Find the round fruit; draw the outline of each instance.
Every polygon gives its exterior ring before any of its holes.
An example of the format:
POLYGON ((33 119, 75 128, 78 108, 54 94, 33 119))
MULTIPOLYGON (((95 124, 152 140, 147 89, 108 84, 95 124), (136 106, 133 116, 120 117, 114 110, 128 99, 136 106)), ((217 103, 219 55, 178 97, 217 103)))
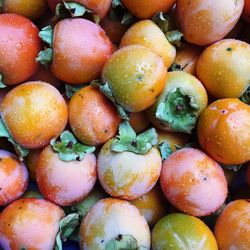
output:
POLYGON ((186 249, 218 250, 217 242, 213 234, 203 221, 195 217, 183 214, 178 213, 174 213, 166 216, 161 219, 155 226, 152 233, 152 250, 160 250, 167 249, 169 250, 186 249))
POLYGON ((249 0, 245 0, 244 2, 244 6, 242 15, 243 19, 247 21, 249 24, 250 22, 250 2, 249 0))
POLYGON ((120 47, 124 47, 130 45, 140 45, 148 48, 153 52, 158 55, 161 56, 164 61, 166 67, 169 68, 173 62, 175 58, 176 54, 176 50, 174 46, 169 43, 164 34, 161 30, 155 23, 150 20, 144 20, 136 23, 129 28, 126 32, 122 38, 120 45, 120 47))
POLYGON ((107 82, 111 89, 114 97, 116 99, 117 103, 124 107, 128 112, 137 112, 142 111, 151 106, 155 102, 155 98, 161 93, 164 87, 167 73, 167 70, 161 57, 155 54, 145 47, 137 45, 129 45, 117 51, 112 55, 103 68, 102 75, 103 82, 107 82))
POLYGON ((244 103, 237 99, 229 98, 218 100, 209 105, 201 115, 198 124, 198 136, 201 147, 215 160, 221 163, 230 165, 237 164, 242 164, 250 160, 250 135, 249 131, 250 117, 250 107, 244 103))
POLYGON ((179 210, 194 216, 203 216, 208 215, 216 211, 224 202, 227 196, 227 182, 222 169, 214 160, 200 150, 191 148, 187 148, 176 151, 172 154, 164 161, 160 181, 163 192, 167 199, 179 210))
POLYGON ((155 14, 159 12, 168 12, 174 4, 177 1, 175 0, 163 0, 159 1, 153 0, 146 0, 148 1, 142 0, 122 0, 122 2, 128 9, 133 15, 141 19, 145 19, 150 18, 155 14))
POLYGON ((80 245, 82 250, 93 249, 98 250, 109 249, 139 249, 140 247, 146 250, 150 250, 150 233, 148 225, 144 217, 142 216, 137 208, 126 201, 112 198, 108 198, 99 201, 95 204, 84 218, 80 230, 80 245))
POLYGON ((250 85, 249 78, 250 80, 250 45, 244 42, 238 40, 230 39, 226 39, 218 42, 206 48, 200 57, 197 63, 197 76, 201 81, 204 85, 209 94, 216 98, 241 97, 250 85))
POLYGON ((63 218, 65 214, 61 208, 48 201, 41 199, 29 198, 19 199, 20 200, 15 201, 9 205, 1 212, 0 217, 0 244, 5 250, 34 249, 53 249, 59 228, 59 221, 63 218))
POLYGON ((93 188, 96 181, 96 158, 94 154, 86 154, 83 160, 79 161, 72 161, 68 162, 60 160, 58 153, 54 152, 51 146, 46 146, 43 150, 40 155, 36 165, 36 180, 38 184, 39 189, 44 197, 49 200, 61 206, 68 206, 80 201, 88 195, 93 188))
POLYGON ((28 183, 28 173, 26 168, 24 164, 18 160, 18 158, 13 154, 7 151, 0 149, 0 206, 3 206, 11 202, 16 199, 20 198, 26 190, 28 183))
POLYGON ((237 249, 246 250, 250 249, 250 226, 249 228, 250 222, 250 200, 238 200, 231 202, 227 205, 219 216, 216 222, 215 229, 215 236, 220 250, 237 249))
POLYGON ((9 92, 4 98, 0 106, 1 117, 15 141, 24 147, 32 149, 39 148, 49 144, 50 140, 57 136, 62 132, 66 125, 68 117, 68 112, 66 104, 63 98, 57 89, 51 85, 43 82, 27 82, 16 87, 9 92))
POLYGON ((112 196, 117 197, 124 199, 131 200, 135 199, 149 192, 153 187, 156 183, 160 175, 162 163, 160 154, 158 149, 154 147, 147 152, 146 154, 142 155, 131 152, 113 152, 111 149, 112 139, 103 146, 98 156, 98 177, 101 184, 104 189, 108 193, 112 196))
POLYGON ((149 125, 149 122, 144 112, 139 112, 135 113, 130 113, 129 118, 130 118, 129 123, 130 121, 130 124, 135 131, 136 133, 140 133, 146 129, 149 125))
POLYGON ((61 80, 71 84, 82 84, 96 79, 99 77, 104 64, 112 53, 112 44, 107 37, 102 29, 94 23, 82 18, 76 18, 74 19, 65 19, 57 23, 54 29, 53 42, 53 57, 51 66, 51 70, 54 75, 61 80))
POLYGON ((233 28, 236 24, 240 17, 243 9, 244 4, 244 0, 223 0, 219 1, 215 0, 194 0, 190 2, 190 0, 178 0, 176 7, 176 18, 179 25, 181 31, 184 35, 185 40, 191 43, 198 45, 205 46, 213 43, 220 40, 228 34, 233 28))
POLYGON ((121 119, 118 114, 115 107, 97 88, 90 86, 86 87, 81 89, 81 90, 74 94, 69 103, 69 122, 72 129, 77 138, 84 143, 88 145, 99 145, 104 143, 116 135, 117 130, 121 119))
POLYGON ((39 31, 35 25, 28 19, 20 15, 14 14, 0 14, 0 52, 0 74, 3 78, 3 82, 8 85, 14 85, 22 82, 26 80, 36 71, 38 64, 36 61, 36 58, 41 48, 41 43, 40 39, 38 35, 39 31))

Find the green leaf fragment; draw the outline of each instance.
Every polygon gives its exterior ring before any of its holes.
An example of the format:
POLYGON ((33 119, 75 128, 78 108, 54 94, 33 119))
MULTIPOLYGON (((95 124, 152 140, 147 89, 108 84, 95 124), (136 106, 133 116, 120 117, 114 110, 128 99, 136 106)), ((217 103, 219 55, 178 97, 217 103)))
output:
POLYGON ((250 85, 245 92, 240 98, 240 100, 249 105, 250 105, 250 85))
POLYGON ((116 7, 120 6, 124 7, 121 0, 112 0, 112 5, 111 6, 112 8, 116 8, 116 7))
POLYGON ((172 44, 179 48, 180 46, 181 48, 181 40, 183 36, 183 33, 179 32, 181 31, 175 30, 171 30, 173 31, 169 31, 165 33, 165 35, 168 41, 172 44))
POLYGON ((8 86, 3 83, 3 75, 4 74, 0 73, 0 89, 6 88, 8 86))
POLYGON ((72 2, 63 2, 64 6, 70 13, 72 17, 79 17, 83 16, 86 12, 91 13, 92 13, 92 11, 86 8, 82 5, 78 3, 72 2))
POLYGON ((165 161, 173 152, 169 144, 170 143, 164 142, 163 142, 159 144, 158 147, 159 150, 161 154, 162 160, 165 161))
POLYGON ((39 33, 39 36, 42 40, 43 41, 49 45, 51 47, 52 47, 53 39, 53 30, 51 26, 50 25, 43 28, 42 29, 39 33))
POLYGON ((41 64, 46 68, 48 68, 50 63, 51 63, 53 56, 53 52, 51 48, 48 48, 44 50, 39 52, 38 57, 36 59, 37 62, 41 62, 39 63, 41 64))
POLYGON ((69 162, 70 161, 75 161, 75 160, 79 161, 83 160, 86 154, 89 154, 94 152, 95 151, 95 147, 82 144, 77 142, 77 140, 73 134, 67 130, 60 135, 60 140, 54 139, 51 140, 50 145, 52 146, 53 150, 59 154, 59 158, 63 161, 69 162))
POLYGON ((16 152, 19 157, 19 158, 22 162, 27 155, 28 155, 29 151, 30 150, 26 149, 17 143, 15 141, 9 132, 2 119, 0 119, 0 138, 7 138, 7 139, 13 146, 16 152))
POLYGON ((65 92, 68 99, 69 99, 76 93, 81 89, 84 87, 88 86, 87 84, 83 84, 75 86, 69 85, 70 84, 65 84, 65 92))

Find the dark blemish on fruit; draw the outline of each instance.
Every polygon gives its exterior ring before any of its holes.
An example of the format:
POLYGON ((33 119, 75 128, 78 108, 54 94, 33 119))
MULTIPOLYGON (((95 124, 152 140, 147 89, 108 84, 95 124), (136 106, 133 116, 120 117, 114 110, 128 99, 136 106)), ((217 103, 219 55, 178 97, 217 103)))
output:
POLYGON ((115 238, 117 241, 121 241, 122 239, 122 235, 121 234, 117 234, 119 235, 115 238))
POLYGON ((207 177, 203 177, 203 180, 206 181, 207 181, 207 177))
POLYGON ((105 242, 103 241, 105 240, 101 240, 101 243, 105 242))
POLYGON ((156 91, 153 89, 148 89, 153 93, 156 91))
POLYGON ((105 128, 104 133, 108 133, 108 130, 106 129, 105 128))
POLYGON ((0 192, 2 190, 1 186, 0 188, 0 192))
POLYGON ((227 50, 228 51, 232 51, 232 48, 228 47, 227 50))
POLYGON ((227 112, 224 110, 222 110, 222 114, 225 114, 227 112))
POLYGON ((143 77, 143 74, 137 74, 136 76, 137 80, 142 81, 143 77))
POLYGON ((2 161, 2 158, 0 158, 0 161, 2 161))
POLYGON ((20 210, 23 208, 21 207, 17 208, 20 210))

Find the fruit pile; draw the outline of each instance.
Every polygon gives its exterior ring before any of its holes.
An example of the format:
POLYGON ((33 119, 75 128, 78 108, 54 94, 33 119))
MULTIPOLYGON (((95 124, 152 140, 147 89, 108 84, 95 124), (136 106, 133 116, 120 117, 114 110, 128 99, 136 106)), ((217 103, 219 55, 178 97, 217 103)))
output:
POLYGON ((250 51, 250 0, 133 0, 0 0, 0 224, 0 250, 13 250, 87 250, 250 250, 250 51))

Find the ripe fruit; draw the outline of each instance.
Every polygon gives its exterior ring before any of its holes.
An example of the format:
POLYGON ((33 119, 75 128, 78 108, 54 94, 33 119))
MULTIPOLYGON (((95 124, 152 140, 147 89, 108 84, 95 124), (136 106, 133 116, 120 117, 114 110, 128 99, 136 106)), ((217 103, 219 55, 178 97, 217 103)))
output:
POLYGON ((129 118, 130 118, 129 123, 130 121, 130 124, 135 131, 136 133, 140 133, 144 131, 149 125, 149 122, 144 112, 139 112, 135 113, 130 113, 129 118))

